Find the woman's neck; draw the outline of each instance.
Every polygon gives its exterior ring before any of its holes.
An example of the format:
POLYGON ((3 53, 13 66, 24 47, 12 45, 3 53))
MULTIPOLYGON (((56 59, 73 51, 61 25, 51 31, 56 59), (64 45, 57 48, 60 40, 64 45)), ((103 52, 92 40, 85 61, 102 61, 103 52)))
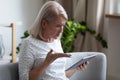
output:
POLYGON ((49 42, 49 43, 54 41, 54 39, 52 38, 48 38, 42 37, 42 38, 39 36, 36 38, 45 42, 49 42))

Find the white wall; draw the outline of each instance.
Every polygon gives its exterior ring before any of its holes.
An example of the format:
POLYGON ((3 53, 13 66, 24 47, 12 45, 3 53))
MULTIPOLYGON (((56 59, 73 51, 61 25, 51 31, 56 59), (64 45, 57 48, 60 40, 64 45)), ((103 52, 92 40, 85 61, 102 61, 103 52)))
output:
POLYGON ((17 39, 17 45, 19 44, 21 40, 20 38, 23 34, 23 33, 26 29, 30 27, 30 26, 33 22, 37 15, 39 10, 41 7, 44 1, 45 0, 0 0, 0 34, 4 35, 3 36, 5 48, 6 54, 12 53, 11 52, 11 29, 9 28, 5 28, 5 26, 8 26, 11 22, 15 22, 17 26, 17 31, 16 29, 17 33, 16 32, 17 39))
POLYGON ((120 19, 116 19, 108 18, 108 20, 106 22, 109 24, 105 27, 108 27, 108 51, 107 55, 108 63, 108 80, 120 80, 120 75, 119 77, 120 73, 120 62, 119 64, 120 58, 120 19))
MULTIPOLYGON (((120 58, 120 41, 119 43, 120 39, 120 17, 119 19, 111 18, 106 18, 105 23, 106 25, 105 26, 107 30, 108 34, 108 40, 107 38, 108 42, 108 48, 107 59, 108 63, 107 67, 108 65, 107 69, 108 67, 107 71, 108 69, 107 73, 108 71, 107 76, 107 80, 120 80, 120 75, 119 77, 120 73, 120 62, 119 64, 120 58)), ((119 10, 116 10, 120 8, 120 7, 116 8, 118 3, 119 4, 120 4, 120 0, 107 0, 107 4, 108 3, 106 7, 107 12, 106 10, 107 15, 109 12, 110 14, 119 13, 119 10)))

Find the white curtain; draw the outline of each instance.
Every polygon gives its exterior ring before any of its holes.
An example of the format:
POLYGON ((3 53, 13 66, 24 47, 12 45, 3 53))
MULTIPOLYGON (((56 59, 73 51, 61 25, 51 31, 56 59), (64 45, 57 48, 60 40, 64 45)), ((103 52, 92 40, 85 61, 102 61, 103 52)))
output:
MULTIPOLYGON (((104 23, 104 17, 105 11, 104 13, 105 5, 105 1, 103 0, 94 0, 90 1, 88 0, 88 8, 89 6, 88 10, 88 14, 86 15, 88 15, 87 20, 87 25, 92 29, 96 30, 97 33, 101 33, 102 36, 105 36, 103 35, 104 23)), ((91 48, 92 51, 102 51, 102 47, 100 43, 99 42, 94 39, 96 38, 90 38, 92 39, 91 42, 92 43, 91 48)))
MULTIPOLYGON (((105 4, 104 0, 88 0, 87 7, 88 5, 87 10, 87 24, 90 29, 96 30, 97 33, 99 33, 103 34, 104 20, 104 4, 105 4)), ((84 37, 79 34, 75 42, 75 51, 102 51, 102 47, 100 43, 97 41, 96 40, 93 36, 88 33, 87 33, 85 37, 84 35, 84 37)), ((74 19, 78 21, 80 21, 84 19, 85 18, 81 18, 81 14, 83 15, 80 9, 81 9, 80 6, 83 7, 85 6, 82 4, 86 2, 82 2, 86 0, 75 0, 78 2, 73 3, 77 5, 75 6, 74 7, 74 11, 75 9, 74 14, 74 19)))
MULTIPOLYGON (((73 16, 74 20, 79 22, 84 21, 85 21, 85 6, 86 0, 75 0, 73 3, 73 16)), ((74 51, 84 51, 84 48, 86 50, 84 45, 86 44, 87 46, 87 43, 85 39, 86 36, 81 36, 83 35, 79 34, 77 35, 77 39, 76 39, 74 44, 75 48, 74 46, 74 51)))
MULTIPOLYGON (((85 21, 86 15, 86 9, 85 11, 86 7, 86 0, 77 0, 72 4, 74 4, 73 9, 74 12, 73 13, 74 15, 73 16, 75 20, 79 22, 84 21, 85 21)), ((90 48, 91 44, 90 42, 91 42, 90 36, 87 32, 85 36, 83 36, 80 34, 77 35, 77 39, 75 40, 74 47, 75 45, 74 51, 91 51, 91 46, 90 48)))
POLYGON ((85 21, 85 2, 87 1, 83 0, 74 0, 73 5, 73 18, 77 21, 85 21))

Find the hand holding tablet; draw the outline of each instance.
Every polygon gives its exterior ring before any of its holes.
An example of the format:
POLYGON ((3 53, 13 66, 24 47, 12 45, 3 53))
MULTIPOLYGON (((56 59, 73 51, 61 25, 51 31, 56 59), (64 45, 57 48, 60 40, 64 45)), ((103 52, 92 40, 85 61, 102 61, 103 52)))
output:
POLYGON ((91 60, 97 56, 95 55, 92 55, 84 57, 82 59, 75 63, 73 65, 66 69, 67 70, 74 69, 80 65, 81 65, 86 62, 91 60))

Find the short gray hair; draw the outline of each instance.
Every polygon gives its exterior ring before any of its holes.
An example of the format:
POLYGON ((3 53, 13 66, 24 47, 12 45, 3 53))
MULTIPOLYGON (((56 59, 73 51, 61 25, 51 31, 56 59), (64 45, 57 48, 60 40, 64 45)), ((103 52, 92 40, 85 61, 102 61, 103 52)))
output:
POLYGON ((40 10, 37 17, 35 21, 28 31, 29 31, 29 35, 30 33, 33 37, 37 38, 39 35, 40 38, 44 38, 42 36, 42 28, 41 23, 42 19, 44 19, 50 22, 51 21, 56 18, 60 16, 61 16, 65 19, 68 20, 68 17, 65 10, 64 9, 58 2, 54 1, 49 1, 45 3, 40 10))

